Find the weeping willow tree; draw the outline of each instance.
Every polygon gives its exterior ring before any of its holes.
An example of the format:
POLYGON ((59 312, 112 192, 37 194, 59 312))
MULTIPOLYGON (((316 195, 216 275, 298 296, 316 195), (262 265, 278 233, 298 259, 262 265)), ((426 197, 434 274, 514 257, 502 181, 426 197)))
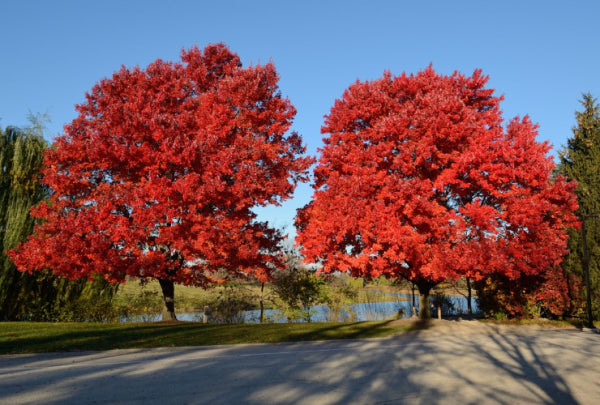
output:
POLYGON ((42 135, 43 125, 39 118, 31 116, 32 125, 24 129, 14 127, 0 128, 0 320, 56 320, 60 319, 79 320, 86 318, 102 318, 106 308, 96 308, 100 314, 93 315, 91 308, 109 304, 115 289, 101 280, 89 283, 86 279, 73 281, 54 275, 51 270, 31 274, 19 272, 6 254, 7 250, 14 248, 20 242, 24 241, 33 230, 34 220, 29 214, 30 207, 36 204, 46 197, 47 192, 38 180, 39 172, 43 164, 43 153, 48 146, 42 135))

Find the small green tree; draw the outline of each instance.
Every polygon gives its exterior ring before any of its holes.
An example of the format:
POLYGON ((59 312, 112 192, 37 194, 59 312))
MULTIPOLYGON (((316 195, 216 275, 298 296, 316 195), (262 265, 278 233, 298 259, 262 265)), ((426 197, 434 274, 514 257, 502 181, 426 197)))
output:
POLYGON ((301 265, 299 256, 294 252, 286 254, 286 269, 274 273, 274 282, 272 286, 274 292, 277 297, 282 303, 288 321, 294 319, 303 319, 311 323, 311 313, 310 307, 325 300, 326 288, 324 279, 314 274, 314 272, 301 265))
MULTIPOLYGON (((576 213, 580 220, 585 222, 586 238, 589 257, 590 289, 590 296, 594 318, 598 320, 600 313, 600 219, 595 216, 600 215, 600 106, 591 94, 585 93, 581 102, 583 110, 575 113, 577 124, 573 129, 573 137, 569 139, 567 144, 560 153, 560 162, 557 168, 559 173, 578 182, 578 186, 575 192, 578 198, 579 207, 576 213)), ((570 276, 570 293, 573 304, 572 311, 582 313, 585 305, 585 300, 579 298, 577 292, 577 279, 587 283, 584 271, 584 264, 585 256, 582 229, 571 229, 568 245, 570 252, 563 262, 563 268, 570 276)), ((587 291, 583 287, 582 292, 583 298, 587 299, 587 291)))

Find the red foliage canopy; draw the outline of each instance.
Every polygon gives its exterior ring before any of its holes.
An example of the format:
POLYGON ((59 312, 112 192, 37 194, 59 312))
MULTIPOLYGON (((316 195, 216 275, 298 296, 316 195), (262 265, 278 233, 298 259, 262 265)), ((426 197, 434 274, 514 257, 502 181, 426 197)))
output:
POLYGON ((20 269, 30 271, 48 268, 72 278, 102 274, 110 281, 123 281, 126 276, 162 279, 186 284, 203 285, 214 280, 214 271, 220 269, 249 274, 261 280, 269 278, 269 268, 281 266, 280 259, 275 253, 281 234, 256 220, 252 207, 280 202, 290 197, 298 181, 306 181, 312 159, 303 156, 305 149, 298 134, 286 135, 296 110, 277 90, 278 76, 272 64, 242 68, 239 57, 222 44, 208 46, 202 52, 196 47, 182 51, 181 64, 157 60, 144 69, 120 69, 112 78, 100 80, 77 108, 79 115, 66 129, 46 155, 43 181, 51 190, 50 200, 33 210, 33 215, 42 220, 29 240, 10 255, 20 269))
POLYGON ((558 264, 566 250, 566 227, 575 221, 572 211, 577 207, 572 185, 561 178, 552 178, 553 160, 548 156, 549 144, 536 142, 537 128, 528 118, 513 119, 504 127, 499 104, 502 99, 484 87, 488 79, 477 70, 470 78, 457 73, 450 76, 438 75, 431 67, 415 75, 394 77, 388 73, 373 82, 357 82, 348 88, 341 99, 336 101, 321 131, 327 134, 315 174, 313 201, 300 211, 297 219, 298 241, 307 260, 322 263, 324 271, 348 270, 357 276, 374 277, 382 275, 407 278, 427 290, 440 281, 465 276, 480 278, 490 274, 501 274, 513 279, 523 275, 538 274, 558 264))

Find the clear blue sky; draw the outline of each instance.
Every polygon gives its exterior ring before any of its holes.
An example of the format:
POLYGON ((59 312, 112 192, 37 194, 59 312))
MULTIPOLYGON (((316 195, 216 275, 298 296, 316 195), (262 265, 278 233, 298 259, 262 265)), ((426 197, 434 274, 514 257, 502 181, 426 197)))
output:
MULTIPOLYGON (((431 63, 438 72, 449 74, 456 70, 469 74, 478 67, 490 76, 489 86, 505 96, 502 106, 506 118, 527 114, 540 125, 539 141, 548 140, 557 148, 565 144, 575 123, 574 111, 578 109, 582 92, 589 92, 600 98, 600 1, 582 1, 360 1, 151 1, 42 1, 2 1, 0 9, 0 127, 27 125, 27 112, 48 112, 52 119, 47 132, 48 141, 61 132, 63 125, 75 117, 74 105, 80 102, 95 83, 121 67, 144 66, 155 59, 178 60, 181 48, 224 41, 246 64, 273 61, 281 77, 280 88, 298 110, 293 129, 302 135, 312 155, 322 144, 320 130, 324 116, 346 87, 356 80, 376 79, 388 68, 393 74, 419 71, 431 63)), ((307 185, 297 189, 295 198, 279 208, 262 209, 259 214, 276 226, 283 227, 292 223, 296 208, 308 202, 312 191, 307 185)))

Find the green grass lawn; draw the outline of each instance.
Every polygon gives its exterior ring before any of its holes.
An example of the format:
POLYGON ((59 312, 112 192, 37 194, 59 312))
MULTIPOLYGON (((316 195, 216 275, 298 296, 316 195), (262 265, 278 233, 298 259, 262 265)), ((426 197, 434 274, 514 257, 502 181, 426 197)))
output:
POLYGON ((0 322, 0 354, 32 353, 66 351, 100 350, 134 348, 193 346, 250 343, 262 343, 383 337, 410 330, 422 329, 426 326, 417 322, 399 325, 389 321, 378 321, 374 322, 265 324, 245 324, 223 325, 193 323, 189 322, 108 324, 104 323, 56 323, 0 322))

